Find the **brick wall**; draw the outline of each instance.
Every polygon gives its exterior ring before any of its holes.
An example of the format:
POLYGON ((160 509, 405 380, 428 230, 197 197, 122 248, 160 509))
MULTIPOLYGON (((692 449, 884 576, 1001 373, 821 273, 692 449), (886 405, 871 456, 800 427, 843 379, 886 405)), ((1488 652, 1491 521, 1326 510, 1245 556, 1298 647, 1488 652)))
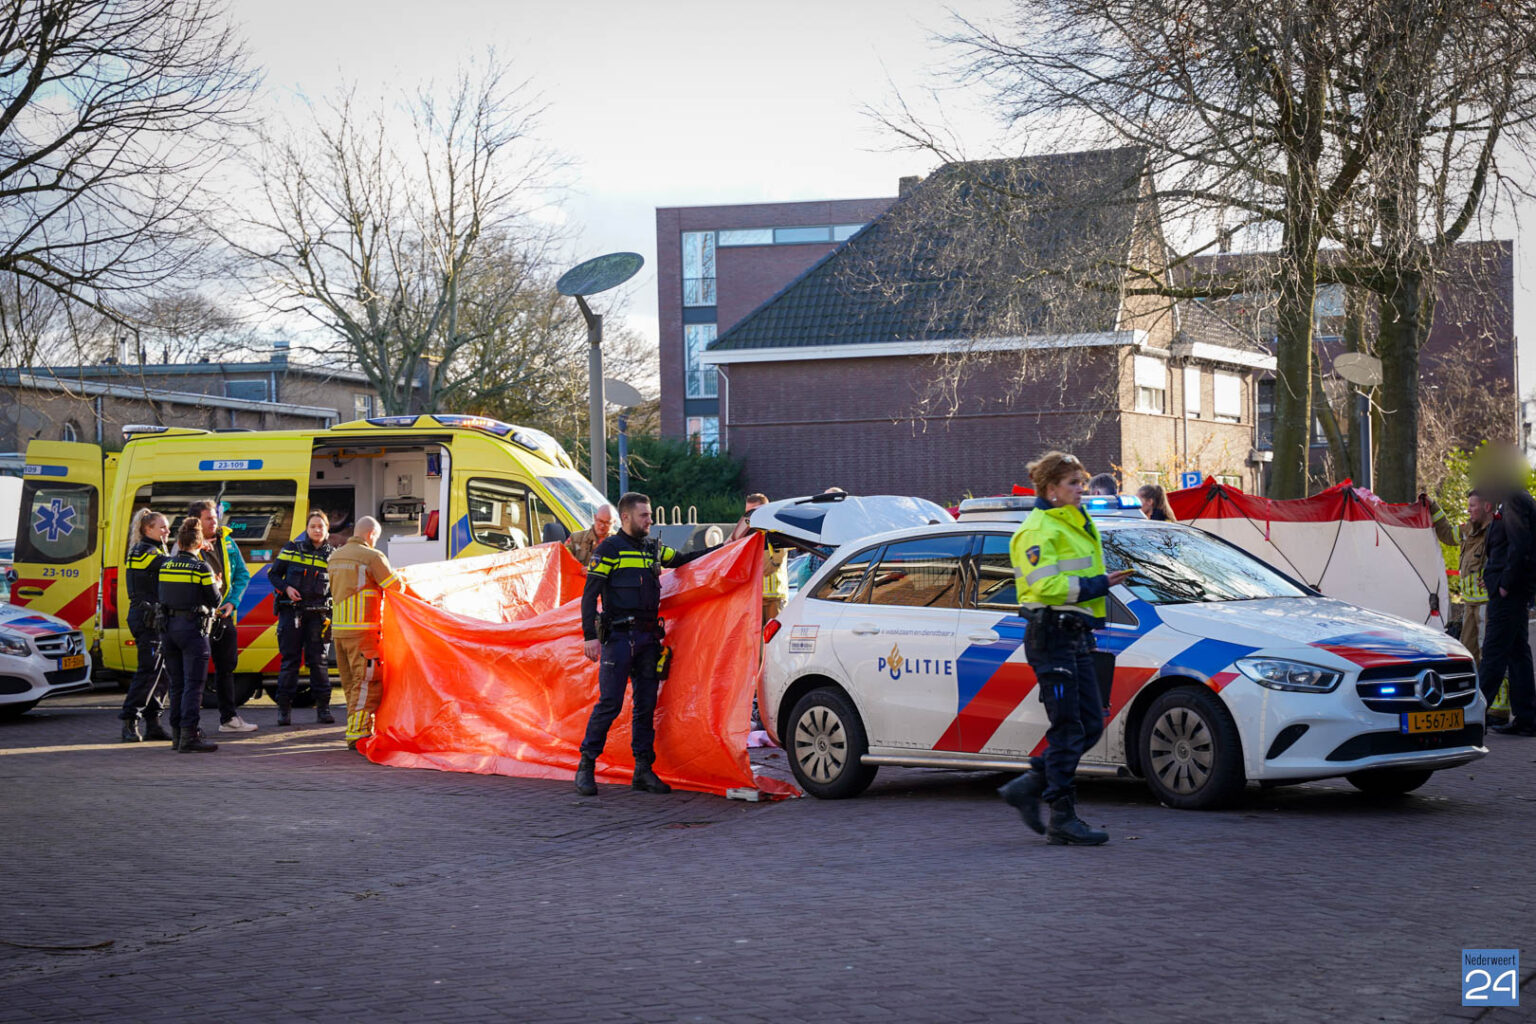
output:
POLYGON ((1078 350, 1066 358, 1057 353, 1031 353, 1021 368, 1013 355, 977 369, 965 383, 957 409, 941 404, 922 415, 918 405, 939 372, 926 356, 734 364, 729 368, 729 453, 743 462, 745 487, 779 497, 813 493, 835 484, 855 493, 913 494, 948 503, 965 496, 1007 493, 1014 483, 1026 483, 1025 464, 1052 446, 1072 450, 1096 473, 1119 461, 1120 441, 1119 414, 1112 401, 1120 360, 1111 350, 1078 350))

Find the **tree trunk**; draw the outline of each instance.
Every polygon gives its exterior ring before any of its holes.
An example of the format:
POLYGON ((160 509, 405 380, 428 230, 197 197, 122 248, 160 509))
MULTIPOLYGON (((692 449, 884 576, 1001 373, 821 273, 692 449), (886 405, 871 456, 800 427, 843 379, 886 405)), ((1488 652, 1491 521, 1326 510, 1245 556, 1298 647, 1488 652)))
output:
POLYGON ((1296 218, 1303 223, 1294 227, 1287 225, 1287 240, 1281 251, 1281 277, 1276 316, 1277 322, 1275 412, 1273 439, 1273 460, 1268 497, 1282 499, 1305 497, 1308 483, 1308 463, 1312 418, 1313 307, 1316 287, 1317 237, 1309 211, 1296 218))
POLYGON ((1399 267, 1388 274, 1395 282, 1381 298, 1377 351, 1383 363, 1383 383, 1379 391, 1379 401, 1383 412, 1377 444, 1375 491, 1388 502, 1411 502, 1418 492, 1417 452, 1419 412, 1419 347, 1424 280, 1421 270, 1399 267))

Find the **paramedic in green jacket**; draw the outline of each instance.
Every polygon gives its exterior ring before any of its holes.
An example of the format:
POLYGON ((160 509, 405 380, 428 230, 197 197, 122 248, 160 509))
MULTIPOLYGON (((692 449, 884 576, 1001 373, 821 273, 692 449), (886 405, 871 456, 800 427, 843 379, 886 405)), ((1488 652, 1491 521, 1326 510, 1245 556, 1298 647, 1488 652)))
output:
POLYGON ((1080 503, 1089 477, 1078 458, 1053 450, 1027 466, 1038 500, 1009 543, 1021 616, 1026 619, 1025 656, 1036 675, 1038 691, 1049 718, 1044 756, 1032 758, 1032 770, 998 790, 1005 800, 1019 810, 1027 825, 1056 845, 1100 845, 1109 835, 1084 824, 1076 815, 1074 777, 1081 756, 1097 742, 1104 730, 1104 709, 1094 666, 1094 629, 1105 622, 1108 589, 1131 575, 1129 571, 1106 573, 1100 532, 1080 503), (1042 822, 1041 801, 1051 806, 1050 824, 1042 822))

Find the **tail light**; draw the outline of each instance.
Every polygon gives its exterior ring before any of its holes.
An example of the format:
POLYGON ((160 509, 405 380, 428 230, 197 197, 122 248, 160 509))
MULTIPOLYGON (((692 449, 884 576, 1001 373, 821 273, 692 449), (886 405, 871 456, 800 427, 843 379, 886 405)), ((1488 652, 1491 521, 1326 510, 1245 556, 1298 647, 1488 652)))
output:
POLYGON ((119 571, 118 567, 110 567, 105 569, 102 587, 101 627, 107 629, 114 629, 119 627, 117 595, 117 584, 119 571))
POLYGON ((763 626, 763 639, 764 643, 771 641, 774 636, 780 631, 782 624, 776 619, 771 619, 763 626))

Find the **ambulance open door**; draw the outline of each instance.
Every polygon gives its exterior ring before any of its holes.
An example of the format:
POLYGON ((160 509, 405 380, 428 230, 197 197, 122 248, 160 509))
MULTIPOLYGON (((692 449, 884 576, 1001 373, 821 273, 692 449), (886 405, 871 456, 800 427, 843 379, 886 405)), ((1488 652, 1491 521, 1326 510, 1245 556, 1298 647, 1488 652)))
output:
POLYGON ((59 617, 86 633, 87 643, 93 640, 97 623, 101 570, 100 537, 104 506, 102 449, 93 444, 36 440, 28 445, 14 555, 15 580, 10 603, 59 617))

